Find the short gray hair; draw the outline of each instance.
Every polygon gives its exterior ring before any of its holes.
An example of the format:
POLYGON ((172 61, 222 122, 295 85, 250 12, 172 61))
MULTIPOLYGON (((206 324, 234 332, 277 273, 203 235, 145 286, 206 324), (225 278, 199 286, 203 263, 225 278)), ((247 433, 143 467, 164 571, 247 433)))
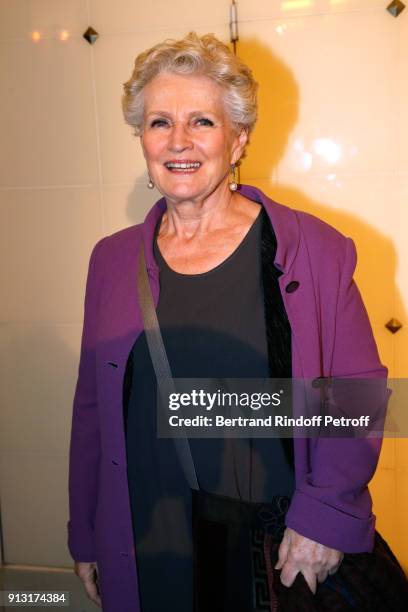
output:
POLYGON ((226 111, 232 124, 237 131, 244 127, 250 135, 255 125, 257 117, 257 92, 258 86, 249 67, 232 52, 227 45, 218 40, 213 33, 199 36, 193 31, 180 40, 167 39, 139 54, 136 58, 131 78, 123 84, 122 107, 125 121, 134 128, 135 135, 140 135, 142 131, 144 107, 143 88, 156 76, 162 72, 170 72, 183 75, 205 75, 217 83, 223 90, 223 100, 226 111))

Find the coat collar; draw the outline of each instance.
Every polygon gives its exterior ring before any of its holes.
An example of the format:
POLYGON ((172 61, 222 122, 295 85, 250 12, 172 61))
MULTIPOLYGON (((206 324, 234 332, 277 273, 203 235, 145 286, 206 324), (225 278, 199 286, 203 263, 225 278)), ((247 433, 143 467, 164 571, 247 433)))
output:
MULTIPOLYGON (((249 185, 241 184, 238 191, 247 198, 263 205, 268 215, 275 233, 277 242, 277 246, 274 264, 281 272, 285 273, 289 272, 297 252, 300 237, 299 230, 298 221, 294 210, 284 205, 278 203, 268 197, 259 189, 249 185)), ((154 232, 157 222, 166 209, 167 205, 164 197, 163 197, 155 203, 148 213, 142 225, 142 232, 145 249, 147 267, 150 276, 158 278, 159 270, 153 254, 153 242, 154 232)))

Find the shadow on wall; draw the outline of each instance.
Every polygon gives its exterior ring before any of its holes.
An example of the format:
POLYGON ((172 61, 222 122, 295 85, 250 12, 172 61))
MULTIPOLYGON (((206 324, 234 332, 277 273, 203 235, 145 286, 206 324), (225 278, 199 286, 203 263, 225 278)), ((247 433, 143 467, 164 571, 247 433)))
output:
MULTIPOLYGON (((355 241, 358 255, 356 279, 367 307, 373 328, 383 327, 394 314, 395 303, 403 304, 395 280, 397 253, 392 240, 367 223, 359 213, 359 202, 357 197, 354 208, 357 214, 312 198, 298 187, 287 183, 278 176, 277 168, 286 151, 289 138, 298 121, 301 93, 294 73, 284 62, 255 38, 239 40, 238 54, 252 69, 256 80, 260 83, 259 94, 259 118, 248 149, 248 156, 243 162, 241 169, 241 182, 257 185, 276 201, 292 208, 308 212, 327 222, 355 241), (380 312, 386 313, 388 317, 383 320, 378 317, 378 304, 382 304, 380 312)), ((392 336, 386 329, 384 336, 377 338, 383 361, 389 368, 389 376, 403 376, 399 368, 394 362, 392 349, 387 350, 388 340, 391 344, 392 336)), ((365 205, 373 191, 367 176, 367 194, 365 198, 365 205)), ((336 121, 336 111, 341 112, 341 108, 333 108, 333 121, 336 121)), ((317 182, 325 180, 321 173, 316 178, 317 182)), ((303 170, 303 175, 308 182, 310 176, 303 170)))
MULTIPOLYGON (((241 182, 256 185, 276 201, 292 208, 308 212, 325 221, 353 239, 357 247, 358 261, 355 278, 364 300, 376 338, 382 362, 389 368, 389 377, 408 377, 408 364, 404 364, 403 359, 395 360, 395 341, 402 340, 393 337, 383 325, 394 315, 396 304, 400 315, 406 319, 406 311, 395 278, 398 259, 393 241, 364 220, 364 211, 370 200, 378 204, 378 196, 375 192, 378 182, 373 185, 368 174, 364 200, 363 214, 359 213, 360 203, 356 190, 354 206, 355 214, 329 202, 316 200, 298 187, 290 184, 278 176, 278 164, 285 154, 291 132, 298 122, 301 93, 295 74, 277 55, 255 38, 239 40, 238 55, 252 68, 255 78, 259 83, 259 118, 248 149, 248 155, 241 167, 241 182)), ((378 470, 370 484, 378 527, 387 539, 403 566, 408 570, 408 538, 404 529, 402 512, 397 509, 403 507, 403 484, 393 486, 394 480, 390 479, 390 470, 396 469, 396 457, 408 457, 408 440, 388 438, 384 442, 379 465, 386 470, 378 470)), ((343 110, 333 102, 333 124, 343 110)), ((315 180, 326 181, 321 171, 315 180)), ((310 177, 303 171, 307 182, 310 177)), ((346 197, 345 189, 342 197, 346 197)))

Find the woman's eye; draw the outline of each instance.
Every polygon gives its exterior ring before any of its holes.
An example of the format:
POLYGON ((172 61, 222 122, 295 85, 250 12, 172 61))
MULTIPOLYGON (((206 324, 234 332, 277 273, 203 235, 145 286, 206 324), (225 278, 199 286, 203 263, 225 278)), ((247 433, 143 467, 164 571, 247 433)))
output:
POLYGON ((197 120, 197 123, 200 123, 202 125, 213 126, 214 124, 210 119, 206 118, 201 118, 197 120))
POLYGON ((152 127, 160 126, 158 127, 160 127, 167 124, 166 120, 160 119, 156 119, 152 121, 151 126, 152 127))

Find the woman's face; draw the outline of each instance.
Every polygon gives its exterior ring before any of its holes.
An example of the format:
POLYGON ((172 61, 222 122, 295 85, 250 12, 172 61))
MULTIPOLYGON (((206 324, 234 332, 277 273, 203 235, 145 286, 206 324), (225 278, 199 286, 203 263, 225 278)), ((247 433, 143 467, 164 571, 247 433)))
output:
POLYGON ((247 139, 245 129, 238 135, 232 126, 226 113, 221 97, 222 91, 216 83, 206 76, 183 76, 165 72, 158 75, 144 88, 144 121, 141 137, 141 141, 150 176, 157 187, 167 200, 176 203, 184 201, 202 201, 228 180, 230 165, 239 159, 247 139), (180 164, 189 165, 181 168, 180 164))

